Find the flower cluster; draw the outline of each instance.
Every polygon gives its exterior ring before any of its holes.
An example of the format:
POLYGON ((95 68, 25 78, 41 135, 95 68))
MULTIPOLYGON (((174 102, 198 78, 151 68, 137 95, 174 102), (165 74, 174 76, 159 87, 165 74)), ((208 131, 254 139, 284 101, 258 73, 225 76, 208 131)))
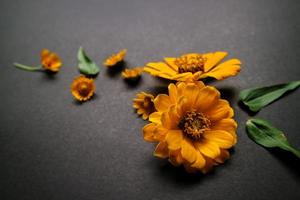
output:
MULTIPOLYGON (((141 117, 149 122, 142 128, 145 141, 158 143, 154 151, 154 155, 160 158, 167 158, 175 166, 183 166, 187 172, 195 172, 200 171, 203 173, 210 171, 213 167, 224 162, 230 155, 228 150, 236 144, 237 140, 236 130, 237 124, 233 118, 234 112, 227 101, 221 98, 220 92, 214 87, 205 85, 201 80, 209 77, 219 80, 238 74, 241 62, 237 59, 230 59, 224 62, 221 61, 227 56, 227 52, 200 53, 191 53, 176 57, 169 57, 160 62, 149 62, 143 67, 139 67, 123 70, 122 77, 128 81, 138 81, 143 71, 151 75, 171 80, 177 82, 168 84, 168 94, 158 94, 157 96, 143 92, 139 92, 133 100, 133 106, 141 117)), ((96 88, 94 81, 100 70, 99 66, 87 56, 84 50, 80 46, 77 57, 79 62, 78 68, 81 75, 75 78, 71 85, 71 93, 75 99, 81 102, 86 101, 92 98, 95 92, 96 88)), ((30 71, 43 71, 58 72, 62 64, 61 60, 57 54, 45 49, 41 53, 41 66, 33 67, 15 63, 15 67, 30 71)), ((109 70, 115 69, 123 65, 127 50, 124 49, 108 57, 103 63, 109 70)))
POLYGON ((154 155, 160 158, 168 158, 169 162, 175 166, 184 166, 187 172, 195 172, 200 171, 203 173, 210 171, 213 167, 224 162, 230 155, 228 150, 236 144, 237 140, 236 130, 237 124, 233 118, 234 112, 227 101, 220 98, 220 92, 214 87, 205 85, 200 79, 210 77, 220 80, 237 74, 240 70, 240 66, 241 62, 237 59, 233 59, 220 63, 227 54, 226 52, 214 52, 216 53, 196 54, 186 54, 177 58, 165 58, 163 62, 151 62, 145 65, 144 71, 154 76, 177 81, 177 84, 171 83, 168 87, 168 94, 159 94, 155 97, 151 94, 140 92, 133 101, 133 107, 137 109, 137 113, 150 122, 143 127, 144 140, 151 142, 158 143, 154 151, 154 155))

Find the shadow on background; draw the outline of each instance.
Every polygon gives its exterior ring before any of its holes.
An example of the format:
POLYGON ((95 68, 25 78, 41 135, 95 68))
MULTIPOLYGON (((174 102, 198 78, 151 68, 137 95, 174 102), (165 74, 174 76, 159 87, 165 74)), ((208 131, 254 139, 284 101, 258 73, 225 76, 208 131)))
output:
POLYGON ((219 87, 217 88, 221 94, 221 98, 224 99, 225 99, 231 103, 229 104, 233 104, 234 103, 236 98, 237 98, 237 92, 235 88, 233 87, 219 87))
POLYGON ((278 148, 274 148, 272 149, 267 149, 275 158, 281 162, 283 166, 289 170, 296 178, 297 176, 297 178, 300 183, 300 159, 290 152, 278 148))
POLYGON ((44 70, 40 71, 36 71, 39 72, 43 73, 42 77, 43 81, 49 81, 49 80, 51 81, 57 79, 58 72, 54 72, 47 70, 44 70))
POLYGON ((139 76, 133 79, 124 79, 124 81, 129 89, 133 89, 140 85, 142 82, 142 76, 139 76))
MULTIPOLYGON (((230 165, 230 159, 226 161, 224 163, 214 167, 211 171, 206 174, 202 174, 200 171, 195 173, 187 173, 184 168, 183 166, 176 167, 174 166, 165 159, 159 159, 151 157, 149 161, 148 165, 152 165, 155 174, 154 175, 164 181, 168 182, 179 187, 188 187, 192 185, 201 184, 201 182, 211 179, 217 178, 219 176, 218 169, 223 168, 225 168, 230 165)), ((235 153, 234 149, 231 149, 230 152, 231 156, 235 153)))
POLYGON ((150 87, 148 90, 148 92, 155 95, 162 94, 168 94, 168 87, 163 85, 158 86, 150 87))
POLYGON ((242 101, 239 101, 238 104, 240 108, 250 116, 252 117, 256 115, 258 112, 254 112, 249 109, 242 101))
POLYGON ((124 61, 120 61, 122 62, 119 62, 115 65, 111 67, 107 68, 106 73, 109 77, 114 78, 120 76, 121 72, 127 67, 127 63, 124 61))

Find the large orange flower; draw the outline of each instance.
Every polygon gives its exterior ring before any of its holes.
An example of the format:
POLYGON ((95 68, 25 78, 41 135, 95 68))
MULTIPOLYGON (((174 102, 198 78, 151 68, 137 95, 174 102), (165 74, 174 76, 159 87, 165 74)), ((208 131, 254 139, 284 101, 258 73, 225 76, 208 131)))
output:
POLYGON ((148 63, 144 69, 144 71, 149 73, 154 76, 158 76, 164 78, 172 80, 188 82, 196 81, 204 78, 211 77, 216 79, 221 80, 230 76, 236 75, 240 70, 240 66, 241 62, 237 59, 231 59, 224 62, 220 63, 223 58, 227 56, 227 52, 216 52, 212 53, 207 53, 203 54, 195 53, 185 54, 179 57, 175 58, 164 58, 164 62, 152 62, 148 63))
POLYGON ((158 142, 154 155, 161 158, 168 158, 171 163, 176 166, 183 165, 188 172, 194 172, 199 170, 206 174, 213 166, 224 162, 229 156, 228 149, 234 146, 237 140, 236 131, 237 124, 233 118, 234 113, 228 102, 220 98, 220 94, 216 88, 209 86, 205 86, 202 82, 188 83, 180 82, 175 85, 171 83, 168 88, 169 94, 160 94, 154 100, 154 104, 157 112, 152 113, 149 117, 150 123, 143 127, 144 140, 151 142, 158 142))

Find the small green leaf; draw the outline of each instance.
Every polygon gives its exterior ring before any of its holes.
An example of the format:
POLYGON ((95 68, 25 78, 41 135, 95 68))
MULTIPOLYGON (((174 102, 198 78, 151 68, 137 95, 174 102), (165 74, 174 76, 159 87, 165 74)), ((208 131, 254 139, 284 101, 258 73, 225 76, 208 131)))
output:
POLYGON ((78 51, 78 55, 77 55, 79 63, 78 66, 80 73, 84 74, 85 75, 97 75, 99 73, 100 69, 98 65, 87 56, 84 50, 83 50, 81 46, 78 51))
POLYGON ((262 108, 274 101, 280 97, 285 93, 288 91, 293 90, 299 87, 300 85, 300 81, 293 81, 293 82, 282 84, 275 85, 266 87, 256 88, 252 88, 244 90, 240 93, 240 99, 245 105, 249 107, 250 110, 256 112, 260 110, 262 108))
POLYGON ((295 155, 300 158, 300 151, 292 147, 289 143, 283 132, 274 127, 267 121, 260 119, 251 119, 247 121, 246 126, 247 133, 248 137, 260 145, 268 148, 272 148, 277 147, 282 149, 288 151, 292 152, 295 155))

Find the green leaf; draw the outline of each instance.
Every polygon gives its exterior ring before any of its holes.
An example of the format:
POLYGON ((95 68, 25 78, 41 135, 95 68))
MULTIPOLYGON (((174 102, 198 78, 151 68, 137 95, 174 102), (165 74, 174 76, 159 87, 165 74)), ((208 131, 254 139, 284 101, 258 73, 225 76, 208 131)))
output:
POLYGON ((292 147, 289 143, 283 132, 274 127, 270 123, 270 122, 260 119, 251 119, 247 121, 246 126, 247 133, 248 137, 260 145, 268 148, 272 148, 277 147, 287 151, 291 152, 299 158, 300 158, 300 151, 292 147))
POLYGON ((80 47, 78 51, 78 55, 77 55, 79 63, 78 66, 80 73, 84 74, 85 75, 97 75, 99 73, 100 69, 98 65, 88 57, 82 47, 80 47))
POLYGON ((244 90, 240 93, 240 99, 245 105, 249 107, 250 110, 256 112, 260 110, 262 108, 274 101, 280 97, 285 93, 288 91, 293 90, 299 87, 300 85, 300 81, 293 81, 293 82, 282 84, 275 85, 266 87, 256 88, 252 88, 244 90))

